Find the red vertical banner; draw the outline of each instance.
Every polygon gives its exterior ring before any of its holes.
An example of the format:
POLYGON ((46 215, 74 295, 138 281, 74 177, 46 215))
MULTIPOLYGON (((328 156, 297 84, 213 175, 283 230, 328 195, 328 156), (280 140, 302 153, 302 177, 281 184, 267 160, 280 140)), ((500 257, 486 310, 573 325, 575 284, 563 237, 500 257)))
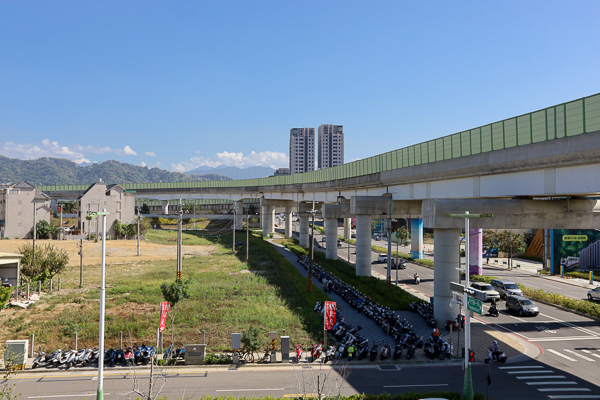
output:
POLYGON ((160 305, 160 320, 159 331, 161 332, 165 330, 167 316, 170 309, 170 303, 168 302, 161 302, 160 305))
POLYGON ((325 303, 324 320, 324 326, 325 330, 331 330, 335 324, 336 318, 336 303, 332 301, 326 301, 325 303))
POLYGON ((62 213, 62 208, 59 204, 59 206, 57 206, 57 213, 62 213))

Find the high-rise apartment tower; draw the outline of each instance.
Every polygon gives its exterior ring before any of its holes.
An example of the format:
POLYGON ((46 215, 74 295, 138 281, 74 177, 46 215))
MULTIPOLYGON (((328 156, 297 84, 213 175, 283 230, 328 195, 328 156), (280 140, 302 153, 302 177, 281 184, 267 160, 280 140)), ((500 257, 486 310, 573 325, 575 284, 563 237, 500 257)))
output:
POLYGON ((323 124, 318 127, 318 168, 320 169, 327 168, 343 164, 344 162, 344 137, 343 126, 339 125, 323 124))
POLYGON ((289 160, 290 174, 301 173, 315 170, 315 128, 291 128, 290 133, 289 160))

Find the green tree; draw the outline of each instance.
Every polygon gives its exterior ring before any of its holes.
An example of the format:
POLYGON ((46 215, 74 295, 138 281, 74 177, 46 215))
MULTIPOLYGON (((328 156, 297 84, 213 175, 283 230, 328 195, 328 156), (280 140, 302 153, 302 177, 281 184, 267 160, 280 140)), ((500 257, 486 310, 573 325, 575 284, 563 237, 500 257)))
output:
POLYGON ((189 290, 190 280, 182 281, 181 279, 177 279, 173 282, 169 283, 163 282, 160 287, 163 297, 166 301, 170 303, 171 309, 170 311, 171 315, 171 333, 172 337, 171 343, 174 343, 174 322, 176 314, 176 308, 178 303, 190 297, 189 290))
POLYGON ((11 287, 4 287, 0 286, 0 310, 4 309, 8 305, 8 301, 10 300, 11 293, 12 291, 11 287))
POLYGON ((497 245, 499 251, 509 254, 509 269, 512 261, 512 255, 516 253, 523 253, 526 249, 526 245, 524 237, 522 234, 513 233, 507 230, 499 233, 496 233, 495 237, 497 245))
POLYGON ((19 252, 24 256, 21 259, 21 272, 24 277, 30 281, 35 281, 39 280, 44 281, 51 279, 56 275, 64 271, 69 261, 69 257, 66 251, 58 248, 51 244, 36 246, 35 259, 34 263, 33 250, 33 246, 29 244, 25 244, 19 248, 19 252))
POLYGON ((36 225, 36 234, 38 238, 43 239, 48 239, 53 237, 60 232, 60 228, 54 225, 54 223, 49 223, 45 220, 39 220, 36 225))
POLYGON ((149 206, 147 204, 143 204, 141 207, 140 213, 141 212, 143 214, 149 214, 150 212, 149 206))
POLYGON ((246 351, 253 352, 257 352, 261 345, 259 337, 260 337, 260 330, 255 326, 250 326, 250 328, 245 332, 244 336, 241 340, 243 347, 246 351))

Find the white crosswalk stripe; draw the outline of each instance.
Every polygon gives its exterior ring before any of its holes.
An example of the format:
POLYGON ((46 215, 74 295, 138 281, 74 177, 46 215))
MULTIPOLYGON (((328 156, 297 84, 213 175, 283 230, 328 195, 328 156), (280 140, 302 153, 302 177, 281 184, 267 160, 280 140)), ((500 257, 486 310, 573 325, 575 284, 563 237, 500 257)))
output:
POLYGON ((541 392, 545 392, 564 391, 591 391, 590 389, 586 388, 538 388, 537 390, 541 392))
POLYGON ((549 370, 545 370, 539 371, 541 370, 537 370, 527 371, 521 370, 519 371, 508 371, 508 374, 523 374, 542 373, 554 373, 554 371, 549 370))
POLYGON ((600 358, 600 354, 594 353, 591 351, 585 349, 581 349, 581 351, 587 353, 585 354, 589 354, 595 357, 600 358))
POLYGON ((594 362, 596 361, 588 357, 578 353, 572 350, 568 349, 563 349, 563 351, 567 352, 583 359, 590 362, 594 362))
POLYGON ((553 349, 547 349, 547 351, 552 353, 563 358, 573 362, 576 362, 577 360, 573 358, 567 356, 553 349))
POLYGON ((566 377, 564 376, 553 375, 551 376, 545 375, 547 376, 529 376, 517 377, 517 379, 566 379, 566 377))

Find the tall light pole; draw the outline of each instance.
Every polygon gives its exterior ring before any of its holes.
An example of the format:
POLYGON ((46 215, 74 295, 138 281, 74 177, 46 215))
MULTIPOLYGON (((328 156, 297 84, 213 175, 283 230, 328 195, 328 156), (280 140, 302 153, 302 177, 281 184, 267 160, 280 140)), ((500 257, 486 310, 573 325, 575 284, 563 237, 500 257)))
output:
POLYGON ((141 219, 140 210, 138 207, 137 224, 137 256, 140 256, 140 223, 141 219))
MULTIPOLYGON (((465 374, 463 392, 463 398, 473 398, 473 391, 469 356, 471 344, 470 319, 470 313, 467 307, 468 301, 468 293, 470 269, 469 262, 469 240, 465 239, 465 282, 463 296, 463 306, 465 310, 465 374)), ((468 210, 463 214, 447 214, 446 217, 456 217, 465 219, 465 238, 468 238, 469 230, 469 218, 480 218, 493 217, 493 214, 470 214, 468 210)), ((460 255, 460 244, 459 246, 459 257, 460 255)))
POLYGON ((106 243, 106 216, 110 214, 104 208, 102 212, 95 212, 89 213, 85 218, 90 221, 94 219, 100 214, 102 217, 102 242, 101 265, 101 276, 100 299, 100 310, 99 333, 99 343, 98 366, 98 379, 97 400, 104 400, 103 391, 103 377, 104 355, 104 333, 105 311, 105 265, 106 243))
POLYGON ((178 226, 177 249, 177 279, 181 279, 182 273, 182 218, 183 212, 181 196, 179 201, 178 220, 178 226))

